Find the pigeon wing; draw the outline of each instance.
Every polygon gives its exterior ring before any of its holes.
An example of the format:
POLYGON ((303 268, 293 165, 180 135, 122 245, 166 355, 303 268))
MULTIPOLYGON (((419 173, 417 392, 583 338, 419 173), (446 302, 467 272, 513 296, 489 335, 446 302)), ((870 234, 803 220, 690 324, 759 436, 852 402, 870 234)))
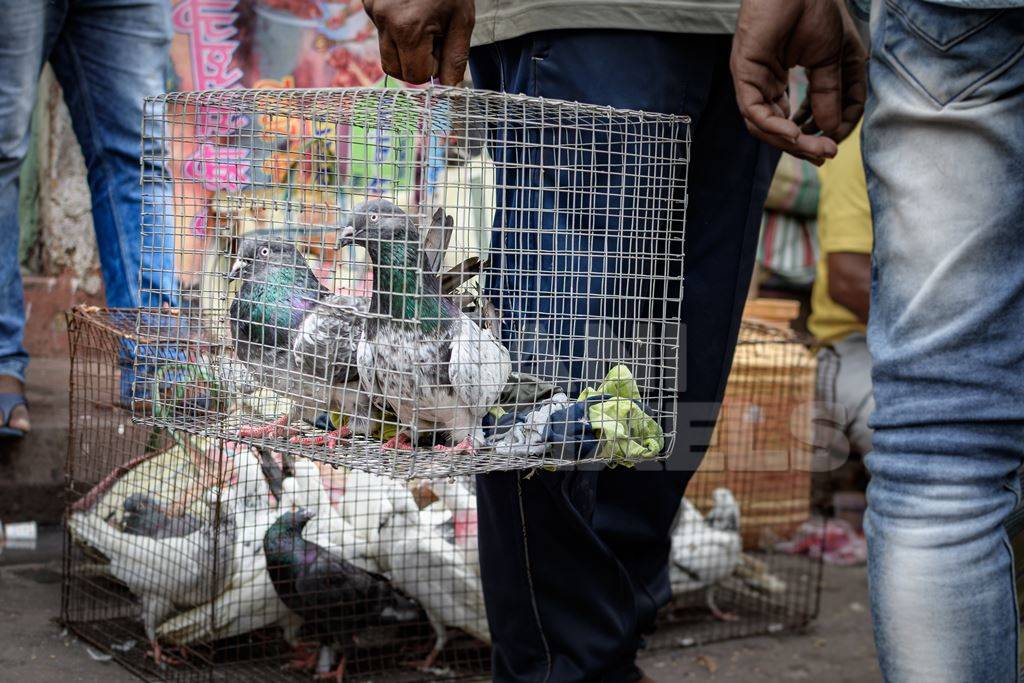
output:
POLYGON ((431 273, 439 274, 441 269, 445 252, 446 252, 452 236, 454 222, 451 216, 446 215, 443 207, 439 207, 434 213, 429 226, 421 228, 421 251, 424 269, 431 273))
POLYGON ((365 314, 369 309, 369 301, 364 298, 345 295, 332 295, 316 306, 305 316, 292 344, 292 356, 296 367, 302 375, 319 379, 334 385, 355 379, 358 375, 356 360, 357 346, 361 335, 363 320, 358 314, 365 314))
POLYGON ((483 417, 487 410, 496 403, 507 382, 512 369, 509 352, 493 334, 463 315, 452 336, 449 369, 449 377, 460 406, 465 406, 477 417, 483 417))

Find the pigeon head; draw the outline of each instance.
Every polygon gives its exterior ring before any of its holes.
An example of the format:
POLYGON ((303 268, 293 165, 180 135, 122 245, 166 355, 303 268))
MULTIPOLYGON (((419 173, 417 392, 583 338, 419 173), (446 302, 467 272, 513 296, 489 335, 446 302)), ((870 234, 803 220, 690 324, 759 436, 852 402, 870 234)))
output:
POLYGON ((713 492, 712 496, 714 506, 720 506, 733 507, 737 506, 737 502, 734 496, 730 490, 726 488, 716 488, 713 492))
POLYGON ((298 508, 284 513, 279 518, 278 523, 282 526, 293 531, 300 532, 315 515, 313 511, 302 508, 298 508))
POLYGON ((387 200, 378 199, 360 203, 352 211, 348 223, 343 229, 340 237, 339 246, 354 244, 364 247, 374 263, 396 263, 408 260, 410 264, 416 265, 419 243, 419 234, 417 226, 405 212, 387 200))
POLYGON ((308 268, 306 261, 291 243, 270 239, 259 239, 247 238, 242 241, 237 257, 228 275, 229 280, 253 280, 260 273, 273 268, 308 268))
POLYGON ((135 493, 126 497, 123 503, 123 509, 127 512, 140 514, 148 511, 157 506, 150 496, 143 493, 135 493))

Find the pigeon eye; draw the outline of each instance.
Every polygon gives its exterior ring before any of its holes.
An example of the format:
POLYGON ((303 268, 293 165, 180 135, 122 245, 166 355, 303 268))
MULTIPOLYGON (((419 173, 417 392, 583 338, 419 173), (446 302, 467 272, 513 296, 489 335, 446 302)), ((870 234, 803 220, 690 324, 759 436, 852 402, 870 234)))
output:
POLYGON ((264 246, 259 250, 259 254, 261 257, 265 257, 269 255, 269 247, 264 246))
POLYGON ((376 222, 377 221, 379 217, 377 213, 373 212, 368 214, 368 220, 372 222, 376 222))

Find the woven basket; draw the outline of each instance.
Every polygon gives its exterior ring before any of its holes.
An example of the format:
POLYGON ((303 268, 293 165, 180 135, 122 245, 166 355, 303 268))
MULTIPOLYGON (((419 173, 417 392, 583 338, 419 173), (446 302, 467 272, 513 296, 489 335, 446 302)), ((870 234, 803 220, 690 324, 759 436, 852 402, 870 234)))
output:
POLYGON ((733 365, 718 421, 707 456, 690 484, 687 495, 703 512, 710 508, 712 492, 719 487, 729 488, 739 501, 741 509, 741 529, 747 550, 767 547, 788 536, 809 517, 811 496, 812 404, 815 398, 816 357, 789 333, 774 327, 743 321, 733 365))

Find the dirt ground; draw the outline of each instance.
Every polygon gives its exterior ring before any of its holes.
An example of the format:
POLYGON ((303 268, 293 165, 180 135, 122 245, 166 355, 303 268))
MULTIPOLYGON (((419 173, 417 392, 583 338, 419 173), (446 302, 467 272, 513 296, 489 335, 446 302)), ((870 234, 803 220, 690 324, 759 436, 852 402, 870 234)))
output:
MULTIPOLYGON (((829 568, 825 570, 820 618, 801 634, 757 637, 695 647, 645 652, 640 665, 659 683, 669 683, 682 680, 731 682, 736 681, 819 681, 859 683, 881 680, 875 661, 868 614, 866 574, 863 568, 829 568)), ((39 548, 35 552, 5 550, 0 556, 0 680, 27 683, 58 681, 82 683, 118 683, 138 680, 115 664, 95 661, 84 644, 65 634, 54 620, 60 609, 60 537, 55 529, 42 534, 39 548)))
POLYGON ((650 676, 660 683, 679 681, 717 681, 723 683, 754 681, 827 681, 831 683, 868 683, 882 680, 875 658, 868 603, 866 571, 864 567, 843 568, 825 567, 820 616, 802 633, 787 635, 754 637, 697 647, 650 652, 641 658, 641 665, 650 676))

